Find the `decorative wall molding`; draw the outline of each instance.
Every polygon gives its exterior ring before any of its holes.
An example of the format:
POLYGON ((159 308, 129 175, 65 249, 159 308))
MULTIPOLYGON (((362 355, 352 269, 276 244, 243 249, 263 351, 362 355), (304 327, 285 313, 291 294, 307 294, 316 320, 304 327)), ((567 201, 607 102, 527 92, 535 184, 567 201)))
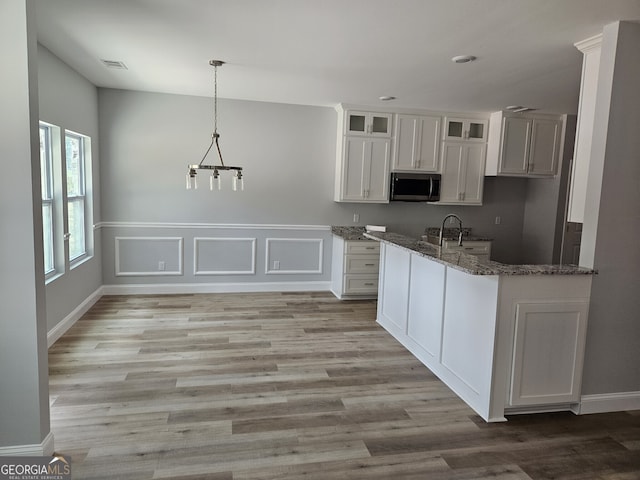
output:
MULTIPOLYGON (((194 237, 194 275, 255 275, 256 271, 256 238, 242 238, 220 237, 194 237), (222 243, 229 242, 234 242, 237 244, 248 243, 247 252, 249 259, 250 268, 246 270, 235 270, 231 269, 219 270, 199 270, 200 256, 200 245, 208 242, 213 243, 217 242, 222 243)), ((226 248, 223 245, 222 249, 226 248)))
POLYGON ((180 229, 240 229, 263 230, 298 230, 321 231, 330 231, 331 226, 327 225, 298 225, 276 224, 225 224, 203 223, 183 223, 161 222, 107 222, 96 223, 93 228, 157 228, 180 229))
POLYGON ((640 410, 640 391, 633 391, 631 392, 622 392, 605 394, 583 395, 581 398, 581 402, 578 414, 589 414, 633 410, 640 410))
POLYGON ((322 274, 323 258, 323 239, 319 238, 275 238, 271 237, 266 239, 265 244, 265 274, 322 274), (278 243, 286 243, 291 244, 295 243, 302 244, 317 243, 317 263, 315 267, 311 269, 298 268, 300 269, 292 268, 286 269, 275 268, 273 262, 279 259, 272 259, 272 254, 271 247, 278 243))
POLYGON ((102 290, 103 295, 126 295, 149 294, 181 294, 204 293, 233 293, 256 292, 281 292, 326 291, 330 291, 330 281, 319 281, 315 282, 295 281, 293 282, 250 282, 228 283, 208 283, 174 284, 137 284, 115 285, 103 285, 102 290))
POLYGON ((183 238, 181 237, 130 237, 114 236, 115 244, 114 267, 116 276, 168 276, 183 275, 183 238), (122 270, 120 261, 122 245, 121 244, 126 241, 131 242, 131 241, 158 242, 176 242, 176 255, 175 262, 178 266, 177 270, 166 270, 130 271, 122 270))
POLYGON ((47 334, 47 344, 49 348, 85 314, 103 295, 103 288, 100 287, 88 297, 77 307, 62 320, 53 327, 47 334))
POLYGON ((54 454, 54 437, 52 432, 49 432, 42 442, 38 444, 9 446, 0 447, 0 456, 49 456, 54 454))

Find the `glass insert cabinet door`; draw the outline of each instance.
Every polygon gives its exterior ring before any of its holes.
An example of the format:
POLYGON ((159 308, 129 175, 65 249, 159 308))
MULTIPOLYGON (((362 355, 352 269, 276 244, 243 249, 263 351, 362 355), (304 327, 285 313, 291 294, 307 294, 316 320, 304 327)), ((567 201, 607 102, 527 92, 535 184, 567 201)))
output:
POLYGON ((356 135, 370 136, 387 137, 391 137, 392 119, 392 114, 371 112, 349 111, 346 116, 345 134, 356 135))
POLYGON ((488 122, 486 120, 451 118, 447 117, 446 120, 444 133, 445 135, 445 140, 485 141, 486 141, 487 129, 488 122))

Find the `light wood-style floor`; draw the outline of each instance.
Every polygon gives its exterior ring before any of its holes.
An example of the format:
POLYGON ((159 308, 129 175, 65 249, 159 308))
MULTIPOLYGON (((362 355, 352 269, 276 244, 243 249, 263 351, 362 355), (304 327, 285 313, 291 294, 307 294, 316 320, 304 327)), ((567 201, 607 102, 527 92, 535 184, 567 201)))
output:
POLYGON ((72 455, 73 479, 281 479, 459 479, 594 479, 623 480, 640 479, 640 411, 578 417, 568 413, 511 417, 507 423, 486 424, 375 322, 375 301, 340 302, 328 293, 279 293, 104 297, 49 350, 52 429, 57 452, 72 455))

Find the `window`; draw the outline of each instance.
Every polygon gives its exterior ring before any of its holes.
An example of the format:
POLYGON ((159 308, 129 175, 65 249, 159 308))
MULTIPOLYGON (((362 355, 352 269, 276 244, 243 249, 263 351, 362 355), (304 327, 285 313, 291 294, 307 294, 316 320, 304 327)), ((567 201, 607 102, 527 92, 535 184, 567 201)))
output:
POLYGON ((52 132, 50 126, 41 123, 39 128, 40 146, 41 180, 42 202, 43 235, 44 255, 44 267, 45 275, 50 275, 55 272, 54 223, 53 167, 52 160, 52 132))
POLYGON ((58 126, 41 121, 39 125, 40 149, 44 268, 46 281, 52 281, 90 256, 93 250, 93 231, 88 229, 92 225, 91 138, 74 132, 62 129, 58 126))
POLYGON ((85 153, 86 149, 85 141, 87 137, 67 131, 65 135, 66 179, 67 207, 69 239, 69 261, 72 262, 86 255, 87 251, 85 214, 86 210, 85 167, 86 157, 85 153))

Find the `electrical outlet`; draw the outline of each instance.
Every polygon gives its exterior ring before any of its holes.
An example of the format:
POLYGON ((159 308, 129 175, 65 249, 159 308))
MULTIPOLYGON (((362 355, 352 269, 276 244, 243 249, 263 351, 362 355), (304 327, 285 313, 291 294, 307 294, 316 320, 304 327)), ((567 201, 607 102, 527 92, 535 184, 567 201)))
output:
POLYGON ((353 217, 353 221, 354 223, 358 223, 359 221, 359 215, 358 213, 354 213, 353 217))
POLYGON ((280 268, 280 261, 278 260, 274 260, 273 263, 273 270, 279 270, 280 268))
POLYGON ((501 223, 501 218, 500 216, 496 216, 495 219, 495 223, 496 225, 500 225, 501 223))
POLYGON ((165 262, 163 261, 159 261, 158 264, 158 270, 161 271, 165 271, 165 262))

